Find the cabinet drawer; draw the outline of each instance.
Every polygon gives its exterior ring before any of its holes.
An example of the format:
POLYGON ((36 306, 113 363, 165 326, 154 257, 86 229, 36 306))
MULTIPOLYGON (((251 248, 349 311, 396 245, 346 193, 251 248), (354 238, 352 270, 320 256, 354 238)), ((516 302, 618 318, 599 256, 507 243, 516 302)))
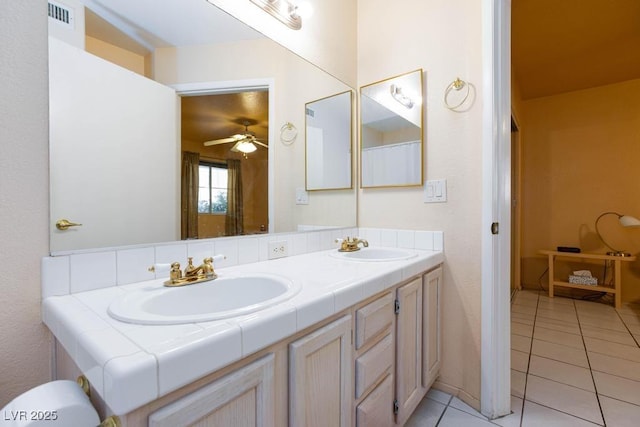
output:
POLYGON ((381 332, 392 324, 394 314, 393 309, 393 305, 394 301, 392 293, 389 293, 356 311, 356 349, 358 349, 369 340, 381 332))
POLYGON ((388 375, 356 408, 356 427, 388 427, 394 425, 392 405, 393 403, 393 379, 392 375, 388 375))
POLYGON ((356 360, 355 366, 356 386, 356 398, 360 398, 365 391, 392 366, 393 360, 393 344, 392 335, 389 334, 377 344, 356 360))

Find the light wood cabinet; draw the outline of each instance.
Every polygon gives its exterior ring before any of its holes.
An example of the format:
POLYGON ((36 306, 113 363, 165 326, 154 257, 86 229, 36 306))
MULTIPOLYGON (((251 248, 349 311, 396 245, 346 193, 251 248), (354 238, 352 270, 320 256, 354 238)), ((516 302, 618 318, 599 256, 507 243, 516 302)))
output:
POLYGON ((352 422, 351 403, 353 399, 352 358, 352 343, 351 339, 352 323, 352 315, 345 315, 339 319, 305 336, 289 345, 290 370, 289 375, 289 426, 323 427, 327 426, 350 427, 352 422))
POLYGON ((275 427, 275 410, 274 397, 276 393, 274 386, 274 355, 270 354, 188 395, 150 414, 148 422, 149 427, 202 426, 266 427, 275 427))
POLYGON ((423 387, 428 390, 435 380, 439 372, 441 365, 441 308, 442 267, 439 267, 424 275, 423 300, 423 364, 422 368, 423 376, 423 387))
POLYGON ((392 405, 394 393, 393 380, 393 375, 389 374, 356 408, 356 420, 357 426, 376 427, 388 427, 393 425, 393 407, 392 405))
POLYGON ((396 350, 396 390, 397 410, 396 421, 397 425, 403 425, 423 397, 426 392, 422 385, 422 358, 423 324, 422 308, 423 304, 423 284, 422 278, 418 278, 397 289, 396 350))

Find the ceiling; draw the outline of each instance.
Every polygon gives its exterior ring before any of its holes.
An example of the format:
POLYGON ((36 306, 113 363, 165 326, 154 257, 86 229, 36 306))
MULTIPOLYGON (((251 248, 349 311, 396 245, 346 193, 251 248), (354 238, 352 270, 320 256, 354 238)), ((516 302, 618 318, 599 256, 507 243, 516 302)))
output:
MULTIPOLYGON (((244 123, 249 122, 248 130, 255 133, 256 138, 263 142, 268 143, 268 91, 248 92, 199 96, 189 96, 181 98, 182 120, 182 140, 201 142, 229 137, 233 135, 241 133, 245 130, 244 123)), ((230 149, 234 144, 229 144, 230 149)))
POLYGON ((529 99, 610 84, 640 78, 640 0, 512 0, 512 66, 515 81, 518 85, 523 99, 529 99))
MULTIPOLYGON (((163 0, 160 8, 156 0, 101 0, 82 0, 85 5, 85 30, 87 35, 143 56, 151 53, 156 48, 210 44, 264 38, 264 36, 216 7, 203 0, 163 0)), ((230 93, 202 96, 182 97, 182 138, 189 141, 201 142, 228 137, 243 132, 245 122, 249 123, 249 131, 254 132, 257 138, 266 143, 268 139, 268 91, 230 93)))

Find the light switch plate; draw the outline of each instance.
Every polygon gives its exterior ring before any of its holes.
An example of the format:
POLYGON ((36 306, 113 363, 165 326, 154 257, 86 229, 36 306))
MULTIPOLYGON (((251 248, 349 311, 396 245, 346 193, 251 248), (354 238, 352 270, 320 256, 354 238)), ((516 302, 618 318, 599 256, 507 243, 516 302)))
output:
POLYGON ((309 203, 309 199, 308 192, 303 188, 297 188, 296 191, 296 204, 299 205, 308 205, 309 203))
POLYGON ((446 179, 441 179, 439 180, 430 180, 426 181, 424 189, 424 202, 427 203, 447 202, 447 196, 446 179))

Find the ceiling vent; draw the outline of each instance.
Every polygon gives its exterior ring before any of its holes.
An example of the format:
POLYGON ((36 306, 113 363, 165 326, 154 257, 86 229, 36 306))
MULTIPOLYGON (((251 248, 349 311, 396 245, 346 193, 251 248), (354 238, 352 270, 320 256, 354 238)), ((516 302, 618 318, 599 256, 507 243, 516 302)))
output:
POLYGON ((50 0, 48 3, 48 14, 49 18, 57 23, 72 29, 74 26, 74 17, 73 10, 59 3, 50 0))

